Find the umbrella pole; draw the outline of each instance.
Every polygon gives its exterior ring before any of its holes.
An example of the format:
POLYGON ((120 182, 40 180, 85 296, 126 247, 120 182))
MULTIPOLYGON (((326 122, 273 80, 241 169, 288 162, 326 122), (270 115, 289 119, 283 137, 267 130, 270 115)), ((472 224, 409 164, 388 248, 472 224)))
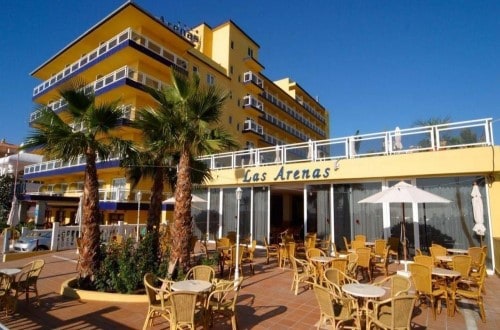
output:
POLYGON ((403 235, 402 233, 403 239, 402 237, 403 243, 402 241, 403 249, 403 260, 406 261, 407 259, 406 240, 406 235, 405 212, 404 203, 402 203, 402 214, 403 218, 402 223, 402 230, 401 228, 403 235))

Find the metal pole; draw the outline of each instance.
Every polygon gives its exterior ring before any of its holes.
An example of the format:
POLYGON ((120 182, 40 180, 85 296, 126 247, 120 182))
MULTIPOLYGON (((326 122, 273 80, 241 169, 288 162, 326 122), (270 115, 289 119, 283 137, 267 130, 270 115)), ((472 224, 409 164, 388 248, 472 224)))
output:
POLYGON ((240 203, 242 192, 242 190, 239 186, 236 190, 237 208, 237 223, 236 244, 236 248, 235 252, 236 252, 234 257, 236 258, 235 261, 236 261, 235 266, 235 286, 239 279, 239 241, 240 235, 239 231, 240 227, 240 203))
POLYGON ((137 215, 137 229, 136 238, 136 242, 139 242, 140 232, 139 224, 140 222, 140 207, 142 194, 141 191, 138 191, 136 194, 136 199, 138 204, 137 215))

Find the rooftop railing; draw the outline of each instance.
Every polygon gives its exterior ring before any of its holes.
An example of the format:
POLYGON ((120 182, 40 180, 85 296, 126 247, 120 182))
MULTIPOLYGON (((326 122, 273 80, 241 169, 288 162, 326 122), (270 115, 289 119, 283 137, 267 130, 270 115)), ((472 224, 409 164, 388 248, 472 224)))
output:
MULTIPOLYGON (((205 156, 198 158, 213 170, 237 168, 253 166, 288 164, 303 162, 320 161, 390 155, 451 149, 494 145, 492 125, 492 118, 467 121, 431 126, 419 127, 367 134, 363 134, 345 137, 263 148, 242 150, 205 156)), ((30 165, 24 168, 25 174, 40 173, 57 169, 86 164, 83 156, 68 163, 56 160, 30 165)))

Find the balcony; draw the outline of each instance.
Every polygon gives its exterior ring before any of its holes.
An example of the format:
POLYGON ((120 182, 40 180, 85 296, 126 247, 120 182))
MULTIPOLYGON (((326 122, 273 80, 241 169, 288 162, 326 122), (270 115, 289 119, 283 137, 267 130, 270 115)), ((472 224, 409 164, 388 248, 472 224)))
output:
POLYGON ((264 113, 264 106, 262 102, 260 101, 255 97, 251 95, 246 95, 243 99, 243 108, 246 109, 254 109, 258 111, 259 113, 257 114, 264 113))
MULTIPOLYGON (((167 84, 156 78, 139 71, 131 67, 125 66, 91 83, 84 87, 86 93, 94 93, 97 95, 104 92, 109 87, 114 84, 128 79, 137 83, 157 89, 164 88, 167 84)), ((47 106, 56 113, 63 110, 68 103, 62 98, 54 102, 49 103, 47 106)), ((30 124, 40 116, 40 109, 30 114, 30 124)))
POLYGON ((52 87, 94 63, 96 61, 109 55, 109 53, 114 51, 120 46, 125 45, 129 42, 133 42, 144 47, 167 60, 174 65, 187 71, 188 62, 171 51, 161 46, 157 43, 142 35, 128 28, 93 50, 65 68, 47 80, 35 87, 33 91, 33 97, 35 97, 52 87))
POLYGON ((248 119, 244 122, 243 132, 253 132, 258 134, 259 135, 263 135, 264 133, 263 127, 262 126, 257 124, 254 120, 248 119))
POLYGON ((430 152, 442 150, 489 146, 494 146, 492 123, 492 118, 452 123, 433 126, 420 127, 338 138, 285 145, 204 156, 199 158, 212 170, 242 167, 241 159, 252 159, 252 162, 245 162, 246 166, 281 164, 288 164, 302 162, 348 159, 376 156, 386 156, 419 152, 430 152))
POLYGON ((262 79, 257 75, 251 71, 249 71, 244 73, 243 78, 243 83, 251 93, 255 94, 259 94, 263 91, 264 87, 264 83, 262 79))

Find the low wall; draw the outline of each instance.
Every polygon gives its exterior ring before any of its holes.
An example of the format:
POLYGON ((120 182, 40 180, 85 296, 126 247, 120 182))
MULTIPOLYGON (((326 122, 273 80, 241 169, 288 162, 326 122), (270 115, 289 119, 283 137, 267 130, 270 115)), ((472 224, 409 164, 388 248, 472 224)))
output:
POLYGON ((147 303, 148 299, 146 294, 138 295, 140 294, 129 294, 111 293, 92 291, 75 289, 77 279, 73 278, 66 281, 61 285, 61 289, 60 294, 66 297, 75 299, 79 299, 85 301, 98 301, 134 303, 147 303))

